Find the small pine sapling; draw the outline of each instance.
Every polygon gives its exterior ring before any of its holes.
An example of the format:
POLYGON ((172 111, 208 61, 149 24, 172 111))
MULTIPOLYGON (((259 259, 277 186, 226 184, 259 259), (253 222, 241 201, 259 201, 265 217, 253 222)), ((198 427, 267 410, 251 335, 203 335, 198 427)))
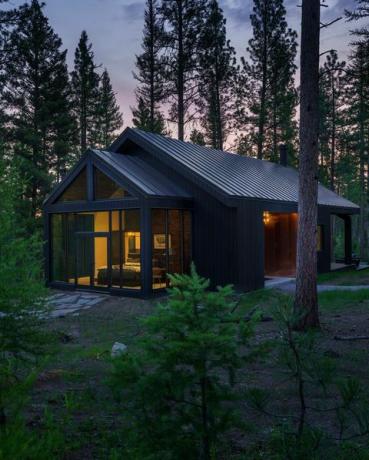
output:
POLYGON ((333 359, 326 354, 317 338, 322 336, 319 331, 295 332, 295 326, 301 318, 295 316, 291 302, 284 302, 279 305, 274 314, 274 318, 278 322, 280 330, 279 338, 276 343, 277 363, 286 377, 283 381, 293 384, 288 389, 289 398, 294 400, 288 409, 270 409, 270 402, 278 400, 267 391, 259 388, 248 389, 246 397, 249 403, 259 412, 281 421, 272 433, 269 446, 272 452, 277 452, 282 456, 275 458, 306 459, 332 458, 348 447, 346 443, 369 435, 369 411, 368 396, 360 382, 352 378, 340 378, 333 359))
POLYGON ((171 286, 168 299, 157 306, 155 313, 143 321, 145 332, 136 352, 128 353, 114 360, 113 388, 119 397, 129 421, 129 440, 126 454, 129 458, 204 459, 216 458, 219 449, 224 448, 226 433, 240 426, 240 420, 235 401, 239 400, 234 384, 237 371, 242 365, 244 358, 240 352, 252 334, 253 320, 241 326, 234 314, 235 306, 233 290, 230 286, 218 287, 216 291, 209 291, 209 280, 201 278, 192 265, 191 275, 169 275, 171 286))

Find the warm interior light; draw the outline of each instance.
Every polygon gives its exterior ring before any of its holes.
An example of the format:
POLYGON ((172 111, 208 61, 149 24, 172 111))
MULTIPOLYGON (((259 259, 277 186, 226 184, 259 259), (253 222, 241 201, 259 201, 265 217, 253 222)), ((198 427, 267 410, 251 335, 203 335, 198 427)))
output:
POLYGON ((269 224, 271 220, 271 217, 269 212, 268 211, 264 211, 263 216, 263 220, 264 224, 269 224))

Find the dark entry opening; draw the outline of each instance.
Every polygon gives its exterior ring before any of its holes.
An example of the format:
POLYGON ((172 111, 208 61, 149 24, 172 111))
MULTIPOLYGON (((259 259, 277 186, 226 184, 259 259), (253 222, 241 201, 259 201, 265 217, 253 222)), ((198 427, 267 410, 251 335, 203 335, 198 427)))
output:
POLYGON ((264 237, 265 247, 264 272, 266 276, 295 276, 296 270, 296 253, 297 231, 297 213, 274 213, 264 212, 264 237))

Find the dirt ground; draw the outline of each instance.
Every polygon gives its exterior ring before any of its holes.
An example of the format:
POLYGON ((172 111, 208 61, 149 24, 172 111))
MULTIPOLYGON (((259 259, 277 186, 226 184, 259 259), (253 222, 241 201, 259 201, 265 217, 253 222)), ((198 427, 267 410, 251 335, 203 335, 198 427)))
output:
MULTIPOLYGON (((50 320, 49 328, 57 333, 58 341, 55 353, 50 358, 47 368, 37 380, 33 394, 28 418, 31 425, 37 425, 45 410, 50 412, 66 438, 66 452, 63 458, 70 460, 108 459, 124 444, 124 431, 121 426, 120 413, 108 385, 108 379, 111 368, 110 353, 113 343, 117 341, 133 348, 136 339, 141 333, 140 319, 153 311, 157 301, 114 297, 108 297, 101 304, 80 312, 79 316, 70 316, 50 320)), ((322 330, 318 339, 320 352, 333 360, 341 377, 357 377, 365 386, 368 382, 369 340, 349 341, 337 340, 337 336, 360 336, 369 335, 369 290, 352 293, 322 293, 320 298, 322 330)), ((294 384, 272 355, 247 367, 240 375, 238 384, 246 389, 253 386, 262 387, 273 395, 272 411, 287 414, 296 409, 295 389, 294 384)), ((271 309, 277 300, 288 301, 286 295, 273 290, 262 290, 245 295, 239 306, 240 316, 245 315, 257 305, 263 312, 264 320, 257 325, 255 341, 259 343, 278 340, 280 333, 277 323, 271 317, 271 309)), ((275 422, 266 416, 260 416, 244 403, 244 409, 256 426, 275 422)), ((319 395, 314 393, 312 398, 314 405, 319 405, 319 395)), ((263 437, 263 431, 256 430, 255 438, 263 437)), ((236 439, 234 443, 241 447, 244 441, 236 439)), ((334 422, 327 421, 333 432, 335 429, 334 422)))

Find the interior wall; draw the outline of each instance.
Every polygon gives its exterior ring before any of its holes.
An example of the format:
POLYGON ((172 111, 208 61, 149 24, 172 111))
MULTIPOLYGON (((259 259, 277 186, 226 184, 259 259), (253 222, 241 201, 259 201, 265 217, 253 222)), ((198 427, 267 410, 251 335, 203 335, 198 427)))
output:
POLYGON ((266 212, 264 215, 264 235, 265 247, 264 270, 266 276, 294 276, 296 271, 296 256, 297 234, 297 213, 272 213, 266 212))

